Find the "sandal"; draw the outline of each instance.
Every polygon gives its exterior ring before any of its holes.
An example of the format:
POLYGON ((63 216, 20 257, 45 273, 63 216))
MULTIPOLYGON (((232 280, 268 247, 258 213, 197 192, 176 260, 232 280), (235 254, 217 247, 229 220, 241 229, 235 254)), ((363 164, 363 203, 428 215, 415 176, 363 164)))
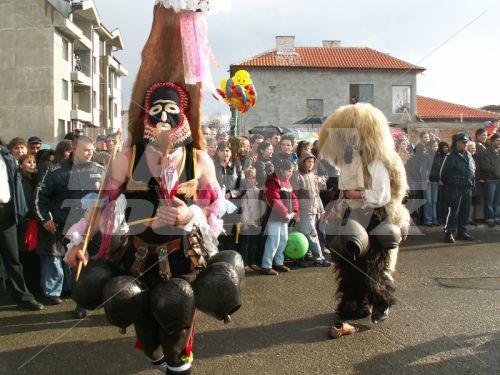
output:
POLYGON ((329 329, 329 336, 332 340, 333 339, 339 338, 346 335, 350 335, 355 333, 359 330, 357 328, 345 322, 335 322, 329 329))

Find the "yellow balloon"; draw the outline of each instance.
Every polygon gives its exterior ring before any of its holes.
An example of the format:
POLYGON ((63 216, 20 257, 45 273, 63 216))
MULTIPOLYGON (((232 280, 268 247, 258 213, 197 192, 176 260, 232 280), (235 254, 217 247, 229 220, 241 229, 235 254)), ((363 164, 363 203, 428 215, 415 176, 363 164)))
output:
POLYGON ((252 81, 249 74, 246 70, 238 70, 234 75, 232 79, 233 83, 236 85, 246 86, 247 85, 252 84, 252 81))

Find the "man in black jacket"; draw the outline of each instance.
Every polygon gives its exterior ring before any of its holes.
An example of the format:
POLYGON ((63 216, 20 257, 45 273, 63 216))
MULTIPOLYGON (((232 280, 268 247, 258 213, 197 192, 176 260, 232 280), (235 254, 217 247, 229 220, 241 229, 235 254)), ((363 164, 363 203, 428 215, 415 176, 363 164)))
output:
POLYGON ((22 266, 19 260, 19 253, 17 233, 16 227, 24 216, 28 211, 23 192, 22 185, 17 164, 12 154, 2 145, 0 145, 0 242, 2 245, 0 248, 0 254, 4 267, 12 288, 13 295, 20 307, 35 311, 43 309, 43 305, 37 302, 27 288, 23 275, 22 266))
MULTIPOLYGON (((100 165, 91 161, 95 146, 90 138, 80 135, 73 143, 73 157, 65 161, 48 171, 37 188, 35 195, 35 213, 43 228, 40 232, 38 251, 41 256, 42 270, 42 288, 46 296, 48 303, 55 304, 60 303, 60 296, 65 282, 64 277, 64 271, 63 258, 65 251, 63 242, 65 233, 85 215, 85 208, 82 199, 92 193, 98 193, 105 169, 100 165)), ((82 317, 85 312, 76 310, 77 317, 82 317)))
POLYGON ((446 157, 441 168, 440 175, 440 179, 444 185, 444 192, 447 208, 447 214, 445 226, 445 242, 454 243, 455 241, 453 234, 458 230, 458 239, 463 240, 473 240, 472 236, 467 232, 467 225, 469 218, 471 199, 471 189, 474 185, 475 181, 475 167, 472 155, 465 149, 470 138, 465 134, 458 134, 453 136, 453 143, 451 152, 446 157))
POLYGON ((493 134, 491 138, 491 146, 489 147, 479 155, 479 176, 480 180, 484 181, 484 195, 485 203, 484 212, 487 225, 492 227, 496 224, 500 225, 500 136, 497 134, 493 134))

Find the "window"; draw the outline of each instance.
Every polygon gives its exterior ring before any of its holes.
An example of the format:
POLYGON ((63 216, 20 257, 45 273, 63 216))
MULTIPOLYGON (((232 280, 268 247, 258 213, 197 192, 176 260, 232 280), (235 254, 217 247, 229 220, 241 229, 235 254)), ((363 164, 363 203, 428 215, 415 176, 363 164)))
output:
POLYGON ((93 91, 93 108, 97 108, 97 96, 96 91, 93 91))
POLYGON ((114 111, 114 116, 115 118, 118 117, 118 107, 116 103, 115 102, 113 107, 114 111))
POLYGON ((62 79, 62 97, 64 100, 68 100, 69 99, 68 88, 68 81, 64 79, 62 79))
POLYGON ((63 140, 65 135, 66 135, 67 131, 65 124, 66 124, 65 120, 59 119, 58 122, 58 130, 57 128, 59 140, 63 140))
POLYGON ((392 86, 392 111, 394 114, 405 113, 411 113, 411 86, 392 86))
POLYGON ((113 75, 113 87, 116 89, 118 85, 118 76, 115 72, 113 75))
POLYGON ((65 61, 69 61, 69 55, 68 51, 69 45, 67 40, 63 38, 62 39, 62 57, 65 61))
POLYGON ((374 104, 374 86, 371 84, 350 84, 349 103, 352 104, 356 104, 357 102, 361 102, 374 104))
POLYGON ((323 99, 307 99, 306 101, 307 113, 307 117, 323 117, 324 115, 324 104, 323 99))

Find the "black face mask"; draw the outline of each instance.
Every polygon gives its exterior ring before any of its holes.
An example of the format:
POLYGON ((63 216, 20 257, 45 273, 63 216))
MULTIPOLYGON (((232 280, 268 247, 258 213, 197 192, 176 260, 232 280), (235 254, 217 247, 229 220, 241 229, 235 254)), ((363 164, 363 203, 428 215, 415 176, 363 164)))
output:
POLYGON ((191 142, 192 138, 189 123, 185 113, 189 110, 189 97, 182 87, 174 83, 168 82, 160 82, 152 86, 146 95, 144 117, 144 138, 149 141, 155 141, 161 133, 167 134, 171 141, 174 148, 183 146, 191 142))
POLYGON ((148 115, 150 124, 162 130, 168 131, 174 129, 179 125, 181 118, 181 110, 179 106, 179 95, 173 88, 167 87, 159 87, 151 93, 148 115))

